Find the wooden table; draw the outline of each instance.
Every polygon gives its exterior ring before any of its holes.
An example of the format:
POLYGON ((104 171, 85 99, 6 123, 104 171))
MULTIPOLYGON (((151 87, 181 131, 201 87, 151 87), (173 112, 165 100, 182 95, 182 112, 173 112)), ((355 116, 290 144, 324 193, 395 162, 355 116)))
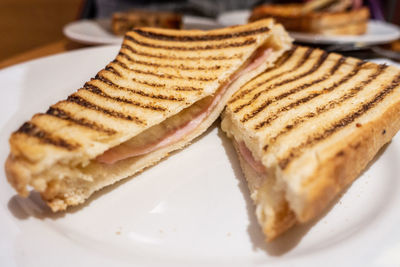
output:
POLYGON ((88 47, 88 45, 80 44, 72 41, 65 38, 55 42, 39 47, 33 49, 11 57, 0 62, 0 69, 7 67, 30 60, 59 53, 73 50, 81 48, 88 47))

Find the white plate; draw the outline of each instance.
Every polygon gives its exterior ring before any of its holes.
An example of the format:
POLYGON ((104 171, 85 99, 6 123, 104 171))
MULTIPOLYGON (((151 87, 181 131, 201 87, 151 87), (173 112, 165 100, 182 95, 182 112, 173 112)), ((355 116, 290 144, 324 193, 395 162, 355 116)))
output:
POLYGON ((114 35, 111 31, 111 19, 102 19, 92 20, 86 19, 72 22, 64 26, 63 31, 64 35, 72 40, 80 43, 89 44, 121 44, 123 37, 114 35))
MULTIPOLYGON (((368 24, 368 29, 366 34, 349 36, 328 36, 316 34, 294 32, 290 32, 290 35, 297 41, 306 43, 325 44, 337 44, 358 43, 367 45, 387 43, 400 38, 400 28, 392 24, 381 21, 370 20, 368 24)), ((249 10, 237 10, 235 11, 225 12, 220 15, 217 20, 221 24, 227 26, 246 23, 251 13, 249 10)))
MULTIPOLYGON (((72 22, 66 25, 63 29, 64 35, 73 40, 77 42, 88 44, 121 44, 123 37, 114 35, 111 31, 111 20, 107 18, 108 19, 86 20, 81 20, 72 22)), ((204 30, 217 28, 221 26, 214 20, 207 18, 192 16, 183 16, 183 29, 202 29, 204 30)))
POLYGON ((297 41, 308 43, 331 44, 338 44, 357 43, 367 45, 380 44, 387 43, 400 38, 400 28, 392 24, 381 21, 370 20, 368 23, 368 28, 366 33, 362 35, 340 36, 328 36, 316 34, 303 33, 293 32, 290 33, 293 38, 297 41))
MULTIPOLYGON (((85 205, 60 214, 51 215, 35 193, 28 199, 19 198, 7 182, 3 172, 0 177, 0 266, 12 267, 17 266, 97 266, 253 266, 397 266, 400 262, 400 182, 399 178, 400 140, 399 135, 383 150, 374 163, 347 191, 339 201, 320 219, 308 225, 296 227, 274 243, 266 245, 262 234, 256 222, 253 206, 235 154, 230 142, 217 126, 213 126, 208 132, 184 150, 173 154, 155 166, 135 176, 95 194, 85 205)), ((41 59, 18 65, 0 71, 1 89, 0 116, 0 162, 4 162, 9 151, 7 140, 10 134, 34 113, 47 110, 48 105, 64 98, 90 78, 116 55, 118 46, 110 46, 86 49, 41 59)))

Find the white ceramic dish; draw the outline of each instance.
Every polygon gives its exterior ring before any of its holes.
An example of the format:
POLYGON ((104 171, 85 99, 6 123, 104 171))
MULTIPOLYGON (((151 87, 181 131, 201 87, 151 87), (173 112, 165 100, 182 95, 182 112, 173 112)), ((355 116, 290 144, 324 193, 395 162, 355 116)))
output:
MULTIPOLYGON (((396 137, 381 153, 367 170, 322 217, 310 224, 296 227, 274 243, 266 245, 254 215, 254 209, 234 151, 229 141, 216 125, 204 135, 184 150, 173 154, 155 166, 135 176, 95 194, 86 204, 64 213, 51 214, 35 193, 26 199, 19 198, 6 180, 4 171, 0 175, 0 266, 39 266, 44 267, 63 266, 219 266, 308 266, 398 266, 400 259, 400 184, 399 176, 400 136, 396 137)), ((80 50, 45 58, 14 66, 0 71, 0 78, 2 82, 0 104, 0 162, 4 162, 9 151, 7 140, 11 132, 15 130, 35 112, 47 110, 48 105, 64 98, 92 77, 116 55, 119 46, 107 46, 80 50)))
MULTIPOLYGON (((352 44, 357 43, 365 45, 369 45, 386 43, 400 38, 400 28, 390 23, 379 21, 370 20, 368 24, 368 29, 366 34, 355 36, 327 36, 316 34, 294 32, 290 32, 290 35, 297 41, 306 43, 323 44, 352 44)), ((222 13, 217 20, 221 25, 229 26, 231 25, 248 23, 247 22, 251 12, 248 10, 238 10, 222 13)))
POLYGON ((362 35, 342 36, 327 36, 316 34, 303 33, 293 32, 290 33, 293 38, 297 41, 306 43, 325 44, 349 44, 356 43, 366 45, 370 45, 387 43, 400 38, 400 28, 392 24, 381 21, 370 20, 368 23, 368 28, 366 33, 362 35))
POLYGON ((87 44, 121 44, 123 37, 114 35, 111 31, 111 20, 107 18, 108 19, 103 19, 91 20, 87 19, 75 21, 68 24, 64 26, 63 31, 64 35, 70 39, 77 42, 87 44))
MULTIPOLYGON (((120 44, 122 41, 122 37, 114 35, 111 31, 111 20, 107 18, 108 19, 86 20, 81 20, 72 22, 66 25, 63 29, 64 35, 73 40, 77 42, 88 44, 120 44)), ((221 27, 216 21, 211 19, 207 18, 192 16, 183 16, 183 28, 188 29, 201 29, 205 30, 210 29, 221 27)))

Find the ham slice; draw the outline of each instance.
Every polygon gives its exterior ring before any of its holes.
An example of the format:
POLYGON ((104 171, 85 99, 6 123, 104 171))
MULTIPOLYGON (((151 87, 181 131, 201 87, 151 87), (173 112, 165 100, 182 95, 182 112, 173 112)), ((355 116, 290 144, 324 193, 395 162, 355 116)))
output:
POLYGON ((243 141, 239 142, 237 142, 237 146, 240 153, 243 159, 260 175, 264 174, 266 173, 266 169, 264 165, 259 161, 255 160, 251 152, 243 141))
POLYGON ((145 141, 132 140, 121 144, 108 150, 96 158, 97 161, 101 163, 112 164, 121 160, 146 154, 156 150, 173 144, 177 142, 187 135, 194 131, 201 123, 212 111, 232 83, 242 75, 255 69, 263 63, 271 53, 272 49, 263 49, 262 51, 254 53, 256 54, 247 66, 235 73, 223 87, 219 89, 213 97, 209 96, 202 100, 200 105, 201 109, 194 109, 190 117, 182 120, 181 124, 175 127, 168 127, 168 121, 155 130, 159 136, 150 136, 142 135, 145 141), (158 132, 162 132, 159 135, 158 132))
POLYGON ((226 89, 219 92, 215 97, 202 100, 206 107, 199 111, 196 109, 189 119, 182 118, 182 124, 175 127, 168 127, 168 122, 162 124, 164 125, 157 126, 158 129, 153 130, 153 132, 161 132, 161 136, 151 137, 147 132, 139 137, 148 140, 143 142, 133 142, 137 140, 128 141, 110 149, 95 159, 102 163, 112 164, 118 161, 128 158, 146 154, 163 147, 174 144, 180 140, 186 135, 195 130, 212 110, 219 100, 226 89))

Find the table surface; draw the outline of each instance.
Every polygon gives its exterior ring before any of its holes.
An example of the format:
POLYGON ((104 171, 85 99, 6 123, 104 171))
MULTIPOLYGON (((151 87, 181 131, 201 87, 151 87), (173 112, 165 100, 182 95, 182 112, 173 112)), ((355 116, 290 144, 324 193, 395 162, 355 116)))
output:
POLYGON ((67 39, 68 38, 63 38, 63 39, 38 47, 16 55, 1 61, 0 62, 0 69, 4 68, 20 63, 30 60, 42 57, 73 50, 88 47, 88 45, 77 43, 67 39))

